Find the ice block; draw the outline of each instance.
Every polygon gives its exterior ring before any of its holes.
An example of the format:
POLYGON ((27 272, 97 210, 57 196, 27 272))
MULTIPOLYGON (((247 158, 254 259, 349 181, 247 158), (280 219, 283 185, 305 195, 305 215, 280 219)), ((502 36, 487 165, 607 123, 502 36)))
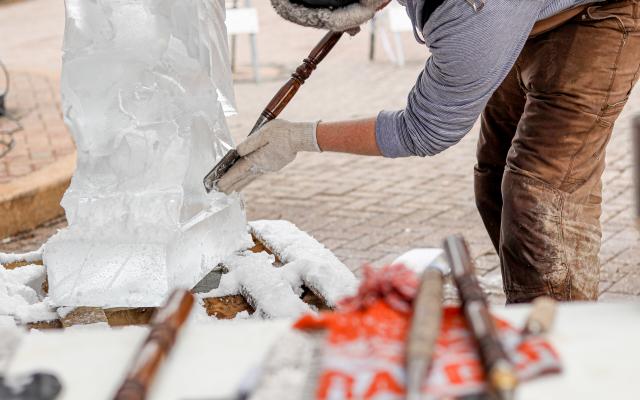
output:
POLYGON ((239 197, 216 193, 206 194, 201 182, 208 169, 233 146, 225 118, 235 109, 224 19, 224 0, 124 0, 65 0, 66 17, 61 85, 65 121, 76 142, 78 162, 71 184, 61 201, 70 226, 52 237, 45 245, 44 262, 47 268, 50 299, 55 306, 131 307, 160 305, 174 287, 190 288, 225 257, 251 243, 239 197))

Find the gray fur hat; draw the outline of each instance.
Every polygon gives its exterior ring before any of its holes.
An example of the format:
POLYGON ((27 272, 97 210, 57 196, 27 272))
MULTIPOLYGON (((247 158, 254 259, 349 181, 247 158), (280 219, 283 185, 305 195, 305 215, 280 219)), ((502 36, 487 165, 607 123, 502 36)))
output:
POLYGON ((376 11, 384 7, 391 0, 361 0, 343 7, 330 9, 331 8, 315 8, 307 7, 301 4, 295 4, 288 0, 271 0, 272 5, 275 10, 280 16, 289 21, 299 25, 334 31, 349 31, 355 29, 372 18, 376 11))

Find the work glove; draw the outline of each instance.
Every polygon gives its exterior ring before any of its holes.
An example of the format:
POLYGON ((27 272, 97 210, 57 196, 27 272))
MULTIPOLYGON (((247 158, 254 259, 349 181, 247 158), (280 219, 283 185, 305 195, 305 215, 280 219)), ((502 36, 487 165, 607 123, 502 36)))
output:
MULTIPOLYGON (((342 31, 357 32, 358 27, 369 20, 374 16, 375 12, 387 5, 391 0, 356 0, 345 6, 335 8, 321 5, 322 1, 299 0, 271 0, 273 8, 283 18, 298 25, 342 32, 342 31)), ((324 3, 331 4, 336 2, 326 2, 324 3)))
POLYGON ((226 194, 241 190, 258 177, 266 173, 278 171, 294 160, 298 152, 302 151, 317 152, 321 151, 317 143, 316 134, 317 122, 294 123, 283 120, 274 120, 265 125, 238 145, 236 150, 241 157, 227 173, 221 177, 217 184, 218 189, 226 194))

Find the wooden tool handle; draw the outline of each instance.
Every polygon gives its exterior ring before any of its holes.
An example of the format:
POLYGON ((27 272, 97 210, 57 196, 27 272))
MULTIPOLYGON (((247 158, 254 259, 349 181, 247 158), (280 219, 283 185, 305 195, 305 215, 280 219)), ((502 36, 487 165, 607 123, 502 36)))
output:
POLYGON ((407 348, 407 357, 429 359, 432 357, 435 342, 440 332, 440 325, 442 314, 443 277, 441 271, 433 268, 427 268, 423 274, 422 281, 418 295, 414 301, 412 321, 407 348))
POLYGON ((540 335, 550 331, 555 317, 556 307, 556 300, 546 296, 542 296, 535 299, 532 303, 531 310, 524 327, 523 333, 526 335, 530 334, 535 335, 540 335))
POLYGON ((480 357, 486 374, 495 394, 499 398, 507 398, 512 394, 517 382, 515 370, 504 349, 500 340, 484 294, 477 279, 468 245, 462 236, 454 235, 446 238, 443 246, 451 268, 453 277, 461 299, 464 315, 468 326, 477 342, 480 357))
POLYGON ((335 32, 331 31, 326 34, 297 68, 290 78, 273 97, 262 112, 258 120, 251 131, 253 133, 266 123, 278 117, 278 116, 294 96, 299 89, 311 75, 318 65, 334 47, 342 36, 344 32, 335 32))
POLYGON ((413 304, 413 312, 406 351, 406 400, 422 399, 421 389, 423 381, 430 367, 441 325, 442 313, 443 273, 439 270, 434 268, 427 268, 423 273, 419 290, 413 304))
POLYGON ((124 382, 113 399, 118 400, 144 400, 163 359, 167 356, 174 344, 178 333, 188 318, 194 302, 194 296, 187 290, 176 290, 169 298, 165 306, 159 309, 151 320, 151 331, 137 354, 124 382))

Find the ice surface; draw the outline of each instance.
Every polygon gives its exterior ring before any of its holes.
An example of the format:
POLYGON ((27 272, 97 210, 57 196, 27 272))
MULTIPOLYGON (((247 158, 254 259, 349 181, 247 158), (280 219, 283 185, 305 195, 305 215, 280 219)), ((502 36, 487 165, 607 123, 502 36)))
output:
POLYGON ((326 301, 330 307, 334 307, 341 298, 352 295, 357 291, 357 280, 353 273, 328 249, 312 237, 290 222, 282 220, 260 220, 249 222, 252 233, 285 263, 283 270, 286 275, 292 281, 300 279, 313 291, 326 301))
POLYGON ((233 97, 224 22, 224 0, 145 1, 67 0, 62 79, 61 83, 65 121, 74 136, 78 152, 78 167, 62 202, 70 226, 46 242, 44 258, 48 273, 51 303, 60 306, 159 306, 173 287, 191 287, 226 256, 251 244, 239 198, 218 193, 206 194, 201 179, 233 144, 224 117, 233 111, 233 97))

